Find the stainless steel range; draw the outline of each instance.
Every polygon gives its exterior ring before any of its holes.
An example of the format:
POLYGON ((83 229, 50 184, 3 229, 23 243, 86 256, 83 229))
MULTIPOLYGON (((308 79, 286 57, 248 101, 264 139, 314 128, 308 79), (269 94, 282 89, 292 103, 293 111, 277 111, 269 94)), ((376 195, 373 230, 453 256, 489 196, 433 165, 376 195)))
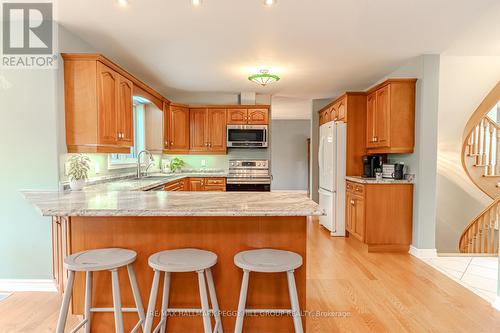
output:
POLYGON ((270 191, 271 177, 269 170, 269 160, 229 160, 229 173, 227 180, 226 191, 270 191))

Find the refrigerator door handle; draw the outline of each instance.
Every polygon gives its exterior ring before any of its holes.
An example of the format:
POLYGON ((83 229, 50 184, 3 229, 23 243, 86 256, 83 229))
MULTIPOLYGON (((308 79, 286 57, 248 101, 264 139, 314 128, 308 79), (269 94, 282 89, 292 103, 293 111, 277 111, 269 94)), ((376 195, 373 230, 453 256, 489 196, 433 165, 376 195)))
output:
POLYGON ((334 192, 330 192, 325 190, 321 188, 319 188, 318 191, 319 194, 321 194, 329 196, 333 195, 334 192))

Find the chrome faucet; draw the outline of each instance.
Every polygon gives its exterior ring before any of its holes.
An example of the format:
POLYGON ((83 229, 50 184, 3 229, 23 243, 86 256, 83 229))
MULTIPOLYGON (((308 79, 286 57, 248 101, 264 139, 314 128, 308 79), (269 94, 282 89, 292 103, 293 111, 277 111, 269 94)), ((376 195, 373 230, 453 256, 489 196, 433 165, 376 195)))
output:
POLYGON ((153 155, 147 150, 143 150, 138 154, 137 159, 137 177, 138 179, 142 178, 143 175, 141 169, 141 157, 144 152, 148 157, 148 161, 149 161, 145 171, 145 172, 147 176, 147 171, 151 165, 151 160, 153 160, 153 155))

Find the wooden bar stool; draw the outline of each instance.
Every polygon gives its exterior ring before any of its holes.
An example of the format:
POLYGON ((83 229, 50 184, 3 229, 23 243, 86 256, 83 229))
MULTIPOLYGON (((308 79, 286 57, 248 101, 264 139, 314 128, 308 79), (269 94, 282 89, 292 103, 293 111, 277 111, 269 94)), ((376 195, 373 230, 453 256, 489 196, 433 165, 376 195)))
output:
POLYGON ((303 330, 298 299, 294 275, 294 270, 302 266, 303 261, 301 256, 293 252, 273 249, 259 249, 240 252, 234 256, 234 264, 243 270, 243 276, 238 307, 237 319, 234 333, 241 333, 243 328, 243 322, 245 314, 291 314, 293 319, 295 331, 297 333, 302 333, 303 330), (250 272, 273 273, 286 272, 287 277, 291 309, 246 309, 246 302, 250 272))
POLYGON ((156 253, 150 256, 148 261, 150 266, 154 271, 154 275, 148 307, 144 332, 151 333, 161 271, 164 272, 164 284, 162 302, 161 318, 159 323, 153 332, 159 332, 164 333, 166 329, 167 317, 167 313, 201 313, 203 318, 204 333, 212 333, 212 327, 210 315, 213 314, 215 318, 215 327, 213 332, 223 333, 221 318, 214 284, 211 269, 217 262, 217 255, 213 252, 196 249, 177 249, 173 250, 168 250, 156 253), (201 304, 201 309, 173 308, 168 307, 171 273, 179 273, 182 272, 197 272, 201 304), (209 308, 206 286, 207 283, 212 309, 209 308))
POLYGON ((114 312, 115 324, 115 329, 116 333, 124 333, 122 312, 137 312, 139 316, 139 321, 131 332, 135 332, 145 323, 145 314, 134 270, 132 264, 136 259, 137 255, 135 251, 118 248, 107 248, 105 249, 98 249, 79 252, 69 256, 64 259, 64 266, 69 272, 69 276, 65 290, 61 309, 56 330, 56 333, 63 333, 65 327, 72 291, 75 276, 75 272, 86 272, 85 305, 84 319, 70 332, 74 333, 84 326, 85 333, 89 333, 91 324, 91 312, 114 312), (94 308, 91 306, 92 284, 92 272, 110 270, 112 277, 113 308, 94 308), (122 308, 118 275, 118 269, 126 266, 136 306, 136 308, 122 308))

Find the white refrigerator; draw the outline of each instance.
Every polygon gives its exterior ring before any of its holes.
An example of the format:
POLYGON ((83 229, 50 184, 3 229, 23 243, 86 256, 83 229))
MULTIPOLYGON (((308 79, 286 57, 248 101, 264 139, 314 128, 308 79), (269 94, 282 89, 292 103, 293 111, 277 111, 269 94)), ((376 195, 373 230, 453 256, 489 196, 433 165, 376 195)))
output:
POLYGON ((345 236, 345 187, 346 165, 346 124, 342 122, 329 122, 320 126, 319 139, 319 151, 318 155, 319 161, 319 202, 320 206, 327 214, 320 217, 320 224, 329 230, 332 236, 345 236))

